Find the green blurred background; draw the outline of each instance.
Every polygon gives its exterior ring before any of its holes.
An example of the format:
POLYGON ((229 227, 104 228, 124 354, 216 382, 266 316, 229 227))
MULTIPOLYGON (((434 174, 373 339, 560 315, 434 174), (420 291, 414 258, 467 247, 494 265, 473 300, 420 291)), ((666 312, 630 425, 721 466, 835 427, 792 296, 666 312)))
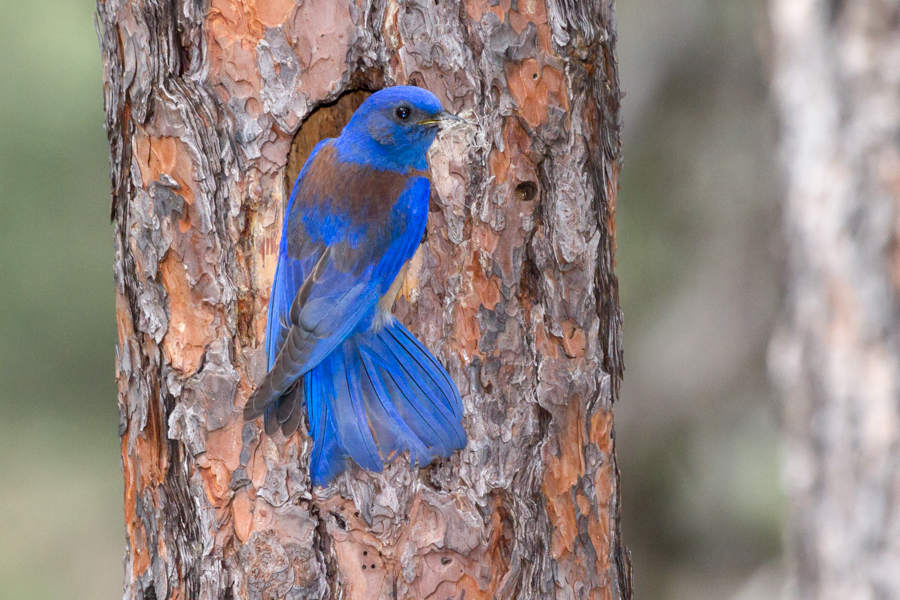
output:
MULTIPOLYGON (((638 600, 764 599, 776 595, 781 585, 780 532, 783 504, 779 489, 780 455, 776 400, 765 373, 765 351, 779 302, 777 197, 773 120, 769 110, 762 53, 767 33, 763 0, 619 0, 618 7, 621 80, 624 91, 624 169, 619 202, 618 272, 626 321, 626 379, 617 412, 617 440, 623 487, 624 533, 634 559, 638 600)), ((102 124, 102 72, 90 0, 8 0, 0 24, 0 457, 0 600, 121 598, 124 529, 114 376, 115 334, 107 146, 102 124)))
POLYGON ((781 563, 781 524, 785 507, 779 484, 782 456, 777 398, 766 374, 765 355, 781 300, 778 168, 774 162, 776 131, 773 112, 769 105, 764 57, 768 28, 765 0, 622 0, 618 1, 620 78, 624 91, 624 168, 618 207, 618 271, 625 322, 625 379, 616 413, 618 459, 622 473, 624 536, 633 553, 637 598, 676 600, 769 599, 780 596, 784 580, 781 563))
POLYGON ((103 128, 102 71, 90 0, 12 0, 4 3, 0 25, 0 458, 0 600, 120 598, 124 536, 115 381, 115 330, 107 143, 103 128))

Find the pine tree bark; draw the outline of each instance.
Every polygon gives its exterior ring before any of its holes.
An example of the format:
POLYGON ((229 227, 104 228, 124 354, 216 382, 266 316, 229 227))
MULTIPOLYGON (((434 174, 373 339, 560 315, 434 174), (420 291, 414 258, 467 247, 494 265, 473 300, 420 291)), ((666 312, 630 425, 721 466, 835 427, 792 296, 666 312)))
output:
POLYGON ((621 323, 614 272, 615 210, 619 164, 619 104, 613 0, 412 0, 406 1, 254 0, 100 0, 98 26, 103 58, 115 229, 119 399, 126 520, 125 598, 535 598, 630 598, 629 562, 621 541, 612 408, 622 373, 621 323), (256 422, 242 423, 241 407, 266 370, 263 346, 266 311, 287 190, 314 142, 336 133, 369 91, 407 82, 431 89, 452 111, 467 111, 478 123, 477 134, 442 137, 431 154, 433 195, 426 236, 394 311, 444 363, 463 393, 469 446, 451 459, 414 472, 402 459, 378 475, 352 469, 328 489, 312 488, 306 471, 311 444, 305 433, 267 439, 256 422))
POLYGON ((900 304, 900 249, 898 245, 900 201, 900 5, 897 0, 862 0, 851 2, 816 0, 771 0, 774 49, 774 85, 782 119, 781 152, 787 175, 784 221, 787 245, 787 308, 785 322, 771 346, 771 369, 785 391, 784 417, 788 444, 787 476, 791 505, 787 539, 795 598, 810 599, 900 598, 900 304))

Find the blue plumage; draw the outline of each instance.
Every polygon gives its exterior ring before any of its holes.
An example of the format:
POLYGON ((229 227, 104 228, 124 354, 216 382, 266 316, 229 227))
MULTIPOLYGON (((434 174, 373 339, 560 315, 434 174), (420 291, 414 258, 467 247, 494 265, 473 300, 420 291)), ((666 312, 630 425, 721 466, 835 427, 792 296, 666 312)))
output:
POLYGON ((309 468, 313 484, 325 485, 344 469, 348 457, 367 470, 380 471, 399 454, 409 450, 411 461, 424 466, 436 456, 446 457, 466 444, 461 400, 457 388, 441 365, 407 329, 389 315, 405 270, 424 233, 430 192, 425 156, 441 123, 451 118, 432 94, 418 88, 398 86, 375 93, 362 104, 338 138, 321 141, 314 149, 296 181, 287 209, 269 307, 266 343, 269 373, 248 401, 243 414, 249 420, 265 414, 265 431, 272 436, 280 429, 288 436, 297 429, 304 406, 314 446, 309 468))

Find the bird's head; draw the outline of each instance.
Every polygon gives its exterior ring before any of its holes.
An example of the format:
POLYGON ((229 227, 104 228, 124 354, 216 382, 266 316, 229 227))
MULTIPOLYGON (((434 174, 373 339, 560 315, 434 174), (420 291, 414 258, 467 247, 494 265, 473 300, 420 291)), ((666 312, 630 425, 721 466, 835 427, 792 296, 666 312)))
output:
POLYGON ((341 134, 338 143, 342 155, 353 162, 365 163, 380 169, 426 168, 425 156, 443 123, 461 119, 445 111, 437 97, 427 90, 409 86, 397 86, 378 91, 365 100, 355 113, 341 134))

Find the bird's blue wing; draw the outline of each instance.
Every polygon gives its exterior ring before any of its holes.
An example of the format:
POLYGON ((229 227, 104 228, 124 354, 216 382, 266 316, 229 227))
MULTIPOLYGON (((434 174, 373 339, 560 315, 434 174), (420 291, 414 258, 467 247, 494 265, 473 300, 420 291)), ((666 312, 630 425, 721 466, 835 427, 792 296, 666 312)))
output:
MULTIPOLYGON (((275 274, 270 295, 265 343, 267 359, 267 370, 271 370, 290 328, 289 311, 297 291, 318 259, 318 253, 310 252, 308 256, 295 258, 288 255, 286 237, 287 227, 283 226, 281 235, 275 274)), ((285 212, 285 219, 291 213, 295 197, 302 181, 320 150, 331 142, 331 139, 325 139, 318 143, 313 149, 297 178, 285 212)))
MULTIPOLYGON (((361 165, 341 163, 330 144, 319 145, 298 179, 288 210, 270 306, 267 348, 271 369, 245 406, 245 418, 254 418, 267 410, 283 395, 292 398, 301 394, 286 394, 300 377, 320 363, 363 322, 371 319, 376 303, 386 292, 402 267, 411 257, 421 238, 427 215, 429 184, 427 179, 417 174, 377 171, 361 165)), ((286 419, 293 413, 287 409, 278 411, 286 419)))

